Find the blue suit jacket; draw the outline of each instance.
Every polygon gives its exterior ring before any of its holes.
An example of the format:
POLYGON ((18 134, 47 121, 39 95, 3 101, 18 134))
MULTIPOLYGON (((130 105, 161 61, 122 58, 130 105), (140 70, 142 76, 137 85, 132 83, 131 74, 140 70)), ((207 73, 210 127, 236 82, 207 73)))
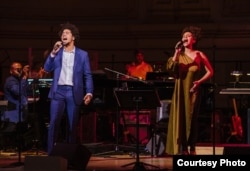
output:
POLYGON ((27 109, 28 101, 27 93, 28 83, 26 79, 21 79, 21 81, 19 81, 19 79, 11 75, 6 80, 4 86, 4 94, 5 100, 8 100, 8 110, 4 112, 4 115, 2 116, 2 120, 8 120, 11 122, 18 123, 19 121, 19 103, 20 93, 21 95, 21 116, 20 121, 22 121, 24 120, 26 116, 23 116, 24 112, 24 109, 27 109), (21 88, 21 94, 19 90, 19 89, 21 88), (20 84, 18 83, 21 83, 21 87, 19 87, 20 84))
MULTIPOLYGON (((85 51, 76 47, 75 48, 75 57, 73 69, 73 85, 74 83, 73 89, 73 93, 75 102, 77 105, 81 105, 83 101, 83 98, 86 93, 90 93, 93 94, 93 82, 91 70, 90 66, 88 53, 85 51)), ((52 99, 57 89, 58 83, 59 78, 62 66, 62 62, 63 48, 61 48, 57 55, 53 58, 49 55, 45 62, 44 66, 44 70, 48 72, 50 72, 54 71, 53 75, 53 80, 48 97, 52 99)))

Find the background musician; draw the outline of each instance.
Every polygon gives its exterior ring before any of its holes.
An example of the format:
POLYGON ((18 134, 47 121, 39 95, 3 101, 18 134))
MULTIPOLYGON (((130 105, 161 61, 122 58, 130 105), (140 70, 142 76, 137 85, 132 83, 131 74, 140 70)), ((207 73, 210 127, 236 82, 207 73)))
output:
POLYGON ((20 62, 13 62, 10 66, 10 74, 6 79, 4 85, 4 100, 8 100, 8 105, 1 117, 1 135, 0 139, 1 141, 1 145, 4 149, 15 148, 17 147, 17 141, 21 144, 21 141, 20 136, 17 140, 17 134, 18 131, 23 132, 27 127, 25 126, 27 126, 24 121, 26 121, 28 116, 28 103, 27 92, 28 84, 27 80, 29 71, 29 66, 27 65, 26 64, 23 68, 20 62))
POLYGON ((135 53, 135 60, 137 60, 133 63, 126 65, 127 75, 138 78, 138 79, 142 80, 146 80, 146 76, 147 72, 153 72, 153 69, 151 65, 145 61, 144 56, 144 55, 143 51, 139 50, 136 50, 135 53))
POLYGON ((27 80, 29 72, 29 66, 27 65, 26 64, 23 68, 20 62, 13 62, 10 67, 10 76, 6 78, 6 80, 4 86, 4 96, 5 100, 7 100, 9 104, 11 104, 14 108, 13 110, 9 110, 5 112, 2 118, 2 120, 4 120, 8 121, 12 123, 16 123, 19 122, 19 98, 21 98, 21 120, 22 122, 25 118, 27 113, 27 107, 28 103, 27 92, 28 84, 27 80), (20 86, 21 83, 21 88, 20 86))

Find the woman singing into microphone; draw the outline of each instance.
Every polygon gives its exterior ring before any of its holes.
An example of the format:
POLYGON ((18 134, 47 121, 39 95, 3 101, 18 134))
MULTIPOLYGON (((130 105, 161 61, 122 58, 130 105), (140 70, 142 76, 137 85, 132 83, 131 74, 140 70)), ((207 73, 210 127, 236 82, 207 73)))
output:
POLYGON ((195 147, 197 134, 197 117, 199 110, 199 97, 200 85, 206 81, 213 76, 213 69, 207 57, 203 52, 196 49, 196 45, 200 38, 200 34, 201 28, 190 26, 183 29, 181 41, 176 44, 175 48, 175 52, 173 56, 168 59, 167 64, 167 70, 173 74, 175 78, 175 83, 170 110, 168 128, 166 147, 166 153, 172 155, 178 154, 189 155, 196 155, 195 147))

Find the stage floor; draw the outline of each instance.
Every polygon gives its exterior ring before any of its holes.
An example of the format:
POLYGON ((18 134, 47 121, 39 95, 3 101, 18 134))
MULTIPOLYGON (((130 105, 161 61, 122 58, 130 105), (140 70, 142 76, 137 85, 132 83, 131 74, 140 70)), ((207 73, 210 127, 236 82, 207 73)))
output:
MULTIPOLYGON (((84 146, 91 152, 91 156, 88 162, 87 161, 86 171, 120 171, 134 171, 136 164, 140 164, 147 170, 171 171, 173 167, 172 164, 173 159, 172 156, 154 156, 150 154, 152 153, 144 152, 141 148, 138 156, 136 152, 135 154, 134 148, 119 146, 119 148, 123 150, 114 150, 117 146, 113 144, 106 144, 98 143, 96 144, 84 144, 84 146)), ((38 159, 40 157, 49 158, 45 152, 41 151, 25 151, 20 153, 21 155, 17 152, 12 152, 0 151, 0 171, 25 171, 24 167, 25 163, 25 157, 30 156, 38 159)), ((209 144, 199 144, 197 147, 197 155, 215 155, 232 154, 236 153, 239 154, 243 153, 246 154, 250 154, 250 144, 215 144, 217 145, 209 144)), ((75 171, 73 169, 67 171, 75 171)), ((27 159, 26 162, 27 165, 27 159)))
MULTIPOLYGON (((135 162, 138 163, 137 153, 131 151, 133 150, 121 151, 123 152, 111 151, 114 149, 114 145, 100 144, 96 144, 92 145, 83 145, 92 152, 92 154, 87 164, 86 171, 119 171, 119 170, 126 171, 130 171, 134 170, 135 162), (99 150, 102 149, 102 151, 99 150)), ((41 156, 48 157, 46 153, 41 151, 37 151, 29 152, 31 151, 21 153, 21 157, 19 157, 19 153, 15 152, 5 152, 1 151, 0 156, 0 171, 24 171, 24 166, 22 165, 17 166, 12 163, 21 163, 25 164, 25 157, 30 156, 34 157, 41 156)), ((140 151, 139 156, 139 161, 143 166, 147 170, 161 170, 159 171, 168 170, 172 170, 172 160, 173 160, 172 156, 153 156, 149 153, 145 153, 140 151)), ((201 145, 197 146, 197 155, 222 155, 225 148, 233 146, 234 147, 245 147, 250 148, 250 144, 217 144, 214 146, 211 144, 201 145)))

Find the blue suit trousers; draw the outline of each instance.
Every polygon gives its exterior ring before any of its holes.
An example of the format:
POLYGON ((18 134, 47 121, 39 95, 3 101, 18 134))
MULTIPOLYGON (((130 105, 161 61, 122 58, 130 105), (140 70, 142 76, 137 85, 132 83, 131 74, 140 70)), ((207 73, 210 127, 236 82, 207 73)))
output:
POLYGON ((76 143, 77 139, 77 134, 78 122, 79 118, 80 106, 75 103, 73 96, 73 87, 71 86, 58 85, 57 91, 56 92, 51 100, 50 113, 50 121, 48 131, 48 147, 47 152, 48 150, 48 155, 50 155, 54 145, 57 142, 60 130, 61 122, 64 112, 65 114, 65 108, 66 110, 68 122, 68 133, 67 142, 70 143, 76 143))

